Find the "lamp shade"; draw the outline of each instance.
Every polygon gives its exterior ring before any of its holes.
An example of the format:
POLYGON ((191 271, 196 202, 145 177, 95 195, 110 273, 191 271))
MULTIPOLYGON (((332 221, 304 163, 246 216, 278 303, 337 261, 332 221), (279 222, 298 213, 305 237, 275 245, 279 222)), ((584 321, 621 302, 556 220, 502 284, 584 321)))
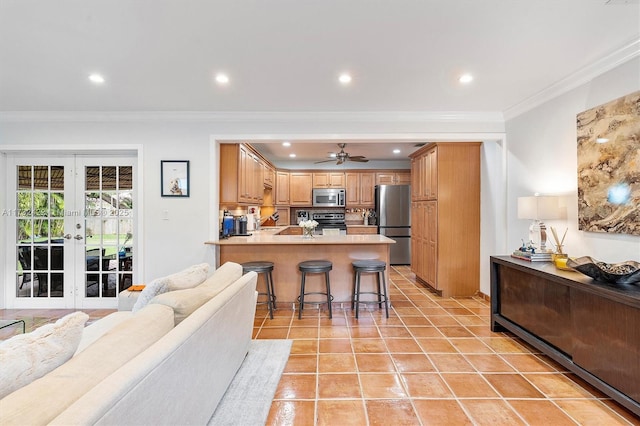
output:
POLYGON ((518 197, 518 209, 517 214, 519 219, 545 220, 560 219, 564 219, 564 211, 560 205, 560 197, 556 196, 531 196, 527 197, 518 197))

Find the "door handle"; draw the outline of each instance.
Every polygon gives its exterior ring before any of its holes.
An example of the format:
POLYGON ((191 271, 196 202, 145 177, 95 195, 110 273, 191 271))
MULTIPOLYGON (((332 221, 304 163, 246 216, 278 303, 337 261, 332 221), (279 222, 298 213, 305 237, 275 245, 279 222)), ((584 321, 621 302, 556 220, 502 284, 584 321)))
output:
POLYGON ((72 238, 74 238, 74 239, 78 240, 82 240, 84 238, 79 234, 78 234, 72 238))
POLYGON ((70 234, 66 234, 65 233, 64 238, 68 240, 72 238, 72 235, 70 234))

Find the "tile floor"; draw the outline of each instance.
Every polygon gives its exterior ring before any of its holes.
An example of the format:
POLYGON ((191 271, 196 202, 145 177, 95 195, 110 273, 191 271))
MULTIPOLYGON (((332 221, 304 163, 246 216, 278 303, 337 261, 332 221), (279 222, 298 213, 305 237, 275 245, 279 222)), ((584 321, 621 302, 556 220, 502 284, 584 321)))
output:
POLYGON ((515 425, 573 425, 578 424, 617 425, 640 424, 638 418, 530 346, 506 333, 492 333, 489 328, 490 306, 482 299, 444 299, 433 294, 418 284, 408 267, 394 267, 390 273, 392 284, 390 292, 393 306, 388 320, 376 306, 360 311, 360 318, 356 320, 350 307, 334 308, 333 319, 329 320, 326 311, 305 310, 301 321, 293 310, 278 309, 271 321, 265 309, 258 307, 253 336, 258 339, 293 339, 292 352, 277 390, 268 419, 267 425, 515 425))
MULTIPOLYGON (((301 321, 293 310, 278 309, 273 320, 269 319, 264 305, 257 307, 254 334, 256 339, 293 339, 292 352, 278 387, 267 421, 268 425, 519 425, 640 425, 640 419, 523 342, 506 333, 492 333, 489 328, 489 304, 481 299, 442 299, 418 285, 408 267, 394 267, 390 270, 392 307, 389 320, 377 307, 360 310, 360 318, 356 320, 350 307, 334 308, 334 318, 329 320, 326 312, 306 308, 301 321)), ((28 331, 68 314, 71 310, 0 310, 0 318, 24 318, 28 331)), ((86 310, 92 321, 109 314, 112 310, 86 310)), ((0 330, 0 340, 18 332, 17 327, 0 330)))

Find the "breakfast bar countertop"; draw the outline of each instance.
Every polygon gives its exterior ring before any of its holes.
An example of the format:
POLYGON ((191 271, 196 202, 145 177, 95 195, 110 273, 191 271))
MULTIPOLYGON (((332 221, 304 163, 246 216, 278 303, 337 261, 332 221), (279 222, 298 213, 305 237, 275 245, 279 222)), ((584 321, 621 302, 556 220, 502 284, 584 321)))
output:
POLYGON ((312 238, 305 238, 300 235, 276 235, 281 231, 289 227, 285 226, 275 227, 263 228, 257 231, 250 231, 251 236, 233 236, 228 238, 215 241, 208 241, 204 244, 225 246, 238 245, 351 245, 374 244, 395 244, 394 240, 378 234, 358 235, 316 235, 312 238))

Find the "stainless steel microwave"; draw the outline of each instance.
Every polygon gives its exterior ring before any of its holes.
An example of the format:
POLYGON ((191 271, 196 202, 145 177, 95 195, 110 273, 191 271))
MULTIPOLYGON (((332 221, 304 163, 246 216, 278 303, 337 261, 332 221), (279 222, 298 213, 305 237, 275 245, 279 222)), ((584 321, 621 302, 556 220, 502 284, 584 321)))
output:
POLYGON ((312 194, 313 207, 345 207, 346 197, 346 193, 345 189, 331 188, 314 188, 312 194))

